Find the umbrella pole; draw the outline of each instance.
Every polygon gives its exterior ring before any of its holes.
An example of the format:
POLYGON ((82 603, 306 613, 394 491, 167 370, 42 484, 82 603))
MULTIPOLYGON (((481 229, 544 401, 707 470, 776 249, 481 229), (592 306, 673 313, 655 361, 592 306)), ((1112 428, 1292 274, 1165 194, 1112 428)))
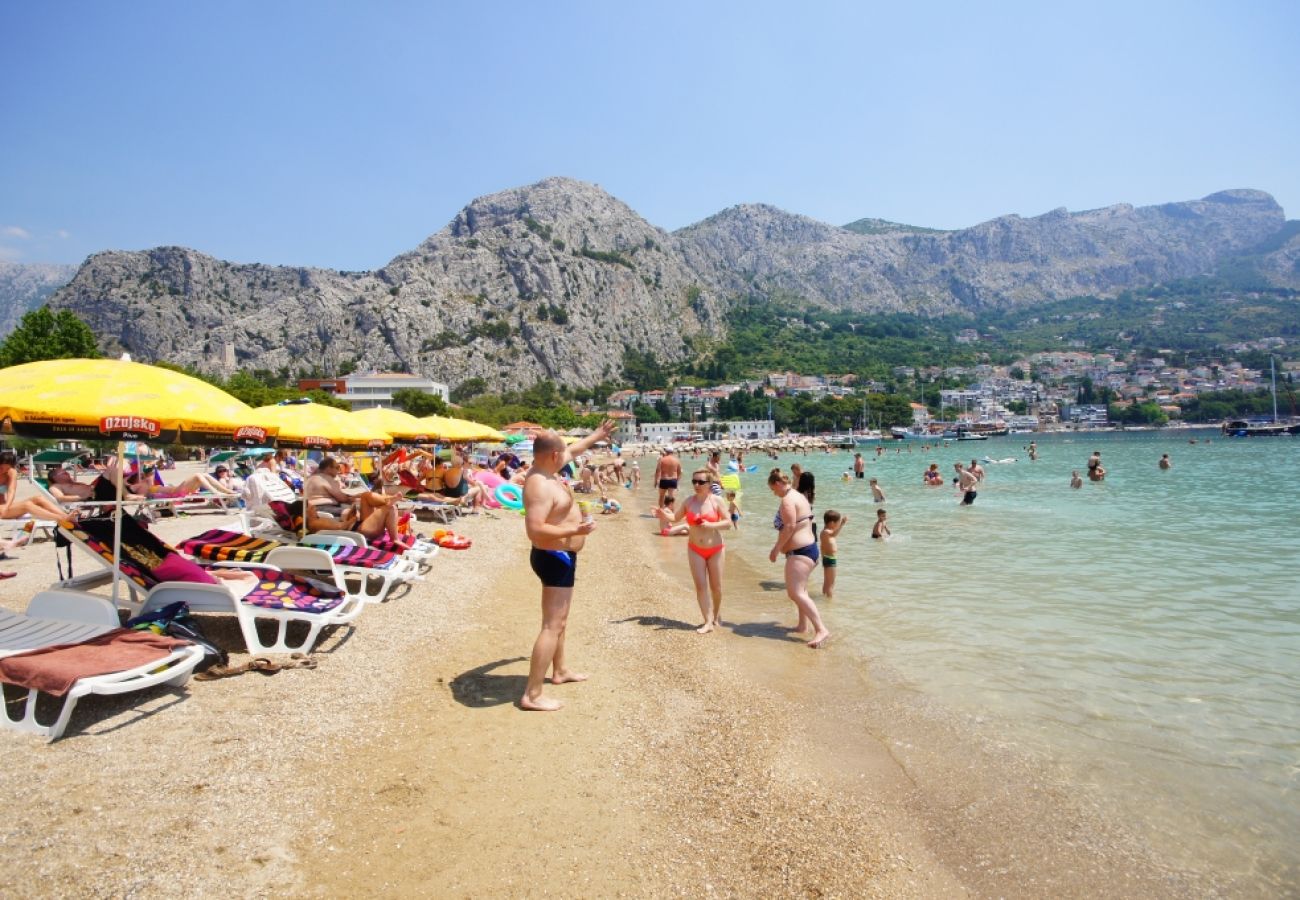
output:
POLYGON ((113 563, 112 602, 116 608, 118 601, 119 585, 121 578, 120 562, 121 548, 121 521, 124 491, 123 484, 123 468, 125 457, 125 442, 119 440, 117 450, 117 464, 115 474, 114 538, 113 563))

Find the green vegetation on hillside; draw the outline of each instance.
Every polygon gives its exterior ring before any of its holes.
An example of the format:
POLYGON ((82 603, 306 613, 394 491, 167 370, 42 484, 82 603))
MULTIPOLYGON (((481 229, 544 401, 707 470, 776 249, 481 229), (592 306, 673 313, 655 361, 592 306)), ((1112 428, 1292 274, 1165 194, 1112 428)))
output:
POLYGON ((946 233, 944 230, 904 224, 877 218, 863 218, 842 226, 846 230, 864 234, 910 233, 925 234, 939 234, 946 233))
POLYGON ((1167 348, 1206 357, 1229 345, 1279 337, 1295 343, 1300 337, 1300 291, 1239 283, 1221 277, 1184 280, 1123 293, 1112 299, 1080 297, 997 313, 986 313, 964 327, 976 327, 991 345, 1026 352, 1074 347, 1097 350, 1109 348, 1167 348))
POLYGON ((684 374, 714 381, 738 380, 771 372, 795 371, 802 374, 851 373, 863 379, 887 380, 896 365, 969 365, 977 362, 977 351, 952 342, 954 324, 902 314, 869 316, 804 305, 791 297, 769 301, 751 296, 735 303, 728 316, 729 337, 698 362, 685 368, 684 374))

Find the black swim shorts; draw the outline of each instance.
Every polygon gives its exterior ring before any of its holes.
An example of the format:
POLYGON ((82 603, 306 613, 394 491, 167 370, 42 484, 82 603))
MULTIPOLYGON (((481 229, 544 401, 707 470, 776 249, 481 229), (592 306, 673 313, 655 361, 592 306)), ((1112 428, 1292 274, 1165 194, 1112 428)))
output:
POLYGON ((678 486, 678 479, 674 478, 664 478, 659 480, 658 487, 661 490, 675 490, 678 486))
POLYGON ((544 550, 534 547, 530 554, 530 565, 545 587, 573 588, 575 580, 577 555, 575 551, 566 551, 544 550))
POLYGON ((974 502, 977 496, 977 492, 973 490, 970 490, 965 492, 962 502, 962 505, 973 505, 974 502))

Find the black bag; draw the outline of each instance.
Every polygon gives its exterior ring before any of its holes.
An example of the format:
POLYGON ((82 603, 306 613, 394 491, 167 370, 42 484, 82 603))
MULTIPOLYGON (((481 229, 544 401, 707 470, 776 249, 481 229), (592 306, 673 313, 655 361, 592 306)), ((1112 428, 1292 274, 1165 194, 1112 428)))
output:
POLYGON ((133 618, 127 621, 126 627, 137 630, 148 629, 196 644, 204 649, 204 658, 195 668, 195 672, 201 672, 215 665, 227 665, 229 660, 227 653, 204 635, 198 622, 189 612, 188 605, 182 600, 133 618))

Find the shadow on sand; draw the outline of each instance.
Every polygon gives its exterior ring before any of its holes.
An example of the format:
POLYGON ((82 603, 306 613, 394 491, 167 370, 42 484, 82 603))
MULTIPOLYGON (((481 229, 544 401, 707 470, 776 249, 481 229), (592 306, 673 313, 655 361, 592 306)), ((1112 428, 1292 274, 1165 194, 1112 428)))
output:
POLYGON ((790 627, 773 622, 749 622, 730 626, 730 630, 739 637, 752 638, 762 638, 786 642, 799 641, 799 636, 792 633, 790 627))
POLYGON ((651 615, 629 617, 622 620, 611 620, 611 624, 624 624, 630 622, 634 622, 640 625, 658 630, 671 630, 694 631, 696 626, 688 623, 659 616, 651 615))
POLYGON ((759 582, 759 586, 762 590, 770 592, 780 592, 784 593, 786 590, 786 585, 784 581, 775 581, 765 580, 759 582))
POLYGON ((492 662, 464 672, 453 678, 449 684, 454 699, 462 705, 473 708, 482 708, 517 703, 527 684, 527 675, 505 675, 491 674, 493 670, 519 662, 527 662, 529 658, 521 656, 492 662))

